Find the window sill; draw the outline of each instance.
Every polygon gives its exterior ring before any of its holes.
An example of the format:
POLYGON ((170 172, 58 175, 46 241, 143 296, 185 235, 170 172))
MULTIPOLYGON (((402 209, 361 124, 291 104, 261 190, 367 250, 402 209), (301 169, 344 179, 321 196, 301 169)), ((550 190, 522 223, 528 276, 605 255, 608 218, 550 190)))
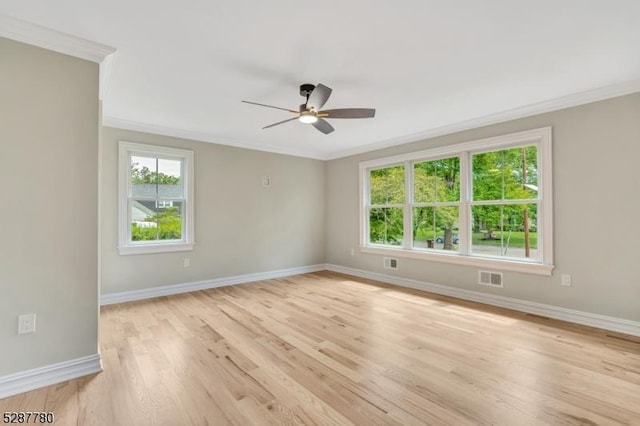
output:
POLYGON ((361 246, 359 252, 366 253, 430 261, 485 268, 497 270, 509 271, 546 276, 551 276, 555 265, 550 265, 506 259, 499 259, 451 254, 412 250, 408 250, 400 248, 361 246))
POLYGON ((119 255, 129 255, 144 254, 161 253, 170 252, 193 251, 194 243, 172 243, 170 244, 154 244, 122 246, 118 247, 119 255))

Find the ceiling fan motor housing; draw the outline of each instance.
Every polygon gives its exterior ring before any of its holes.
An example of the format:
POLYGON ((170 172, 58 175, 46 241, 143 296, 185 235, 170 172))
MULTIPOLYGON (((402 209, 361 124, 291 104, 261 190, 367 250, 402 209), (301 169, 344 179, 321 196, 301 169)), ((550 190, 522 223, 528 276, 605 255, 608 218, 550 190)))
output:
POLYGON ((311 84, 302 84, 300 87, 300 95, 308 98, 315 88, 315 85, 311 84))

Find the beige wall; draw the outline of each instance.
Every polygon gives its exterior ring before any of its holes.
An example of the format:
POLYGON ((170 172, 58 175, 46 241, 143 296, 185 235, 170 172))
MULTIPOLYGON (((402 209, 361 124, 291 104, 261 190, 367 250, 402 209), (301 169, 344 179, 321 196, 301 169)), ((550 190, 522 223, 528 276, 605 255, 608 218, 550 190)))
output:
POLYGON ((325 163, 321 161, 256 151, 105 127, 102 131, 101 148, 102 174, 101 185, 101 260, 101 294, 105 294, 254 273, 325 263, 324 220, 324 181, 325 163), (165 253, 121 256, 117 253, 118 237, 117 153, 119 140, 189 149, 195 152, 195 250, 188 252, 165 253), (262 176, 269 176, 272 182, 270 189, 262 186, 262 176), (183 266, 183 258, 189 258, 191 263, 189 269, 183 266))
POLYGON ((626 319, 640 321, 640 249, 637 244, 640 215, 640 176, 638 162, 640 158, 640 93, 480 128, 332 161, 327 164, 327 261, 334 264, 481 292, 489 293, 626 319), (505 288, 494 289, 477 285, 477 268, 400 258, 398 272, 382 269, 382 256, 358 253, 358 163, 362 161, 530 129, 553 126, 554 243, 555 269, 552 277, 543 277, 505 271, 505 288), (560 274, 572 274, 573 287, 560 287, 560 274), (350 248, 356 248, 356 256, 350 256, 350 248))
POLYGON ((0 37, 0 198, 2 202, 0 215, 0 376, 73 359, 97 353, 97 317, 98 313, 97 248, 98 68, 97 64, 5 39, 0 37), (37 330, 35 334, 17 335, 17 316, 24 313, 37 313, 37 330))

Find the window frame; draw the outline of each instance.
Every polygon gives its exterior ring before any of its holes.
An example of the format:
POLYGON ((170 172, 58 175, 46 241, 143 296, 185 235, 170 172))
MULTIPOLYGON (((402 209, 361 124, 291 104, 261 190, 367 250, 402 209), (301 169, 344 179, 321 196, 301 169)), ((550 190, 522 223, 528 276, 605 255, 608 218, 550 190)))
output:
POLYGON ((118 229, 118 251, 120 255, 145 254, 170 252, 189 251, 193 250, 194 244, 194 155, 193 151, 169 147, 119 141, 119 147, 118 176, 119 180, 118 193, 119 200, 118 205, 119 212, 118 229), (129 204, 131 196, 131 157, 136 155, 160 158, 181 159, 183 167, 181 176, 184 190, 183 212, 182 216, 183 224, 183 234, 180 240, 131 241, 131 221, 129 204))
POLYGON ((360 212, 359 243, 361 253, 379 254, 478 267, 488 268, 550 276, 554 267, 553 257, 552 130, 551 126, 446 146, 361 162, 359 168, 360 212), (471 253, 471 213, 473 180, 471 158, 473 154, 522 146, 536 144, 538 152, 538 206, 537 239, 538 249, 542 251, 538 261, 482 255, 471 253), (413 197, 413 164, 423 161, 430 161, 459 155, 460 161, 460 176, 459 243, 457 252, 443 252, 412 247, 413 239, 412 219, 413 197), (393 166, 400 164, 405 164, 405 195, 403 243, 400 247, 369 243, 368 205, 370 189, 368 176, 370 170, 393 166))

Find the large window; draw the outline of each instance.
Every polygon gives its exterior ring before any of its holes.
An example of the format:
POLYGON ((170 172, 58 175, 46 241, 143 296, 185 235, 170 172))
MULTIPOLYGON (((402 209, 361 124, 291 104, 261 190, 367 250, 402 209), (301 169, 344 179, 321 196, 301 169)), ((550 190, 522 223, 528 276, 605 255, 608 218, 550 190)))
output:
POLYGON ((131 254, 191 250, 193 246, 193 151, 124 142, 120 142, 119 151, 120 196, 119 209, 119 254, 131 254))
POLYGON ((361 251, 401 256, 543 274, 550 274, 553 267, 552 256, 551 129, 546 128, 361 163, 360 168, 362 182, 361 251))

